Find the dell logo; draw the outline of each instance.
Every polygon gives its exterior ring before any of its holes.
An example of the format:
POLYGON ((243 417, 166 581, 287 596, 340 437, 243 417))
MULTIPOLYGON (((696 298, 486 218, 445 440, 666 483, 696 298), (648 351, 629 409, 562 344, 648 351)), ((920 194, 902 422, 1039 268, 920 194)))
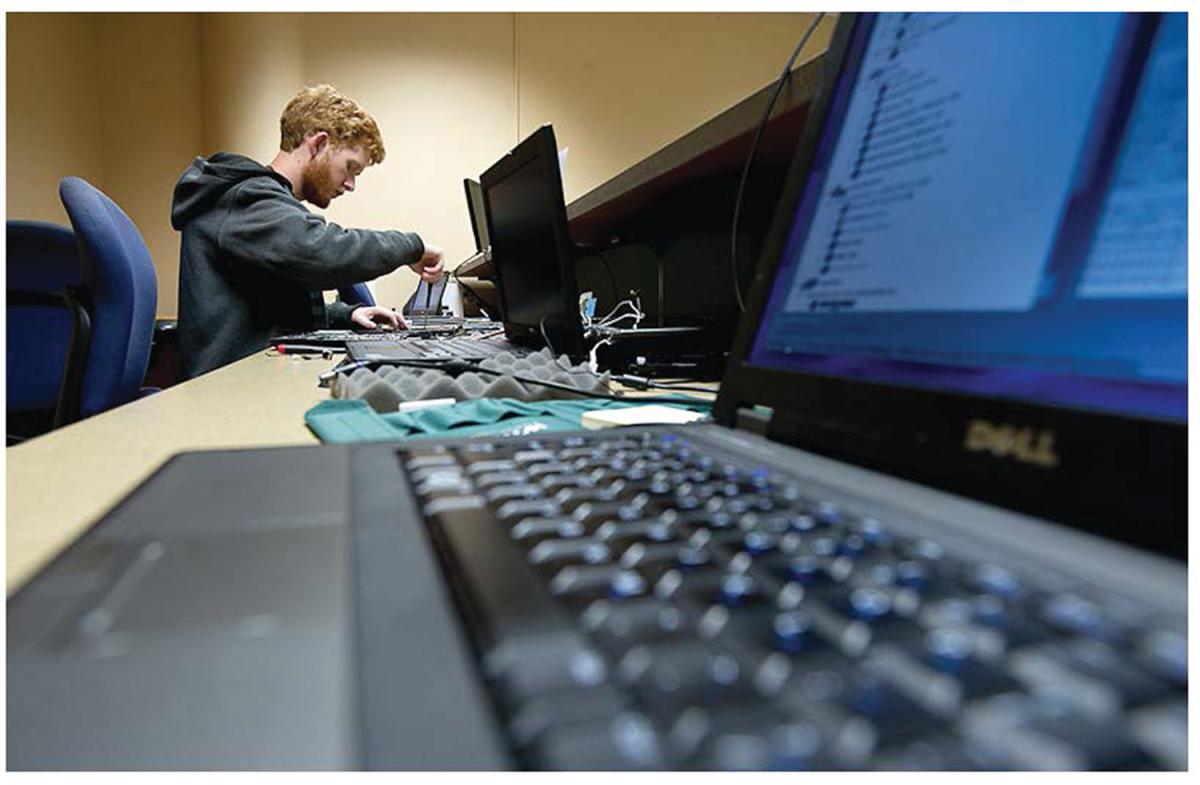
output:
POLYGON ((1056 468, 1060 463, 1060 459, 1054 448, 1055 433, 1050 430, 1036 430, 1031 427, 1018 427, 1007 424, 994 424, 981 418, 969 421, 963 446, 969 452, 987 452, 998 458, 1010 457, 1020 462, 1047 468, 1056 468))

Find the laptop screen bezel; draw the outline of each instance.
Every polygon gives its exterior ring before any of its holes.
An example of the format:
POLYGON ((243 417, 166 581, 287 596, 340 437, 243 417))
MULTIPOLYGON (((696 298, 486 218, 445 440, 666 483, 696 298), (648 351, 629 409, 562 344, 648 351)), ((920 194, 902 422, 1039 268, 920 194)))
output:
POLYGON ((826 69, 761 254, 713 416, 724 425, 736 426, 741 411, 770 411, 767 433, 772 439, 1034 515, 1180 559, 1186 558, 1186 424, 1100 413, 1062 406, 785 371, 749 364, 748 358, 827 119, 832 98, 855 39, 856 25, 869 23, 872 14, 841 14, 826 56, 826 69))
POLYGON ((482 187, 479 182, 471 178, 464 178, 463 182, 467 205, 477 252, 482 252, 486 250, 489 243, 485 243, 480 230, 487 231, 482 187))

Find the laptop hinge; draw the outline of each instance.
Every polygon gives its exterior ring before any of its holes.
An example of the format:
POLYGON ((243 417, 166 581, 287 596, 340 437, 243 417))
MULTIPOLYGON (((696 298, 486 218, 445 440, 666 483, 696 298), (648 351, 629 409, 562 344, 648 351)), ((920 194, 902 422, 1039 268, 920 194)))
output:
POLYGON ((735 428, 765 436, 767 435, 774 411, 771 407, 756 405, 752 407, 739 407, 736 412, 735 428))

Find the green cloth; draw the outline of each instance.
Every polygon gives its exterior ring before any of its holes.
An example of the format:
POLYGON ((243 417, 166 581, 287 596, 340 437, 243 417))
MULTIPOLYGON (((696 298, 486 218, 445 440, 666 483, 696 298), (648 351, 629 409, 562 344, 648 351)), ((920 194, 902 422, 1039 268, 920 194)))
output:
MULTIPOLYGON (((304 414, 306 425, 323 443, 339 443, 420 438, 488 436, 493 437, 513 436, 539 432, 580 430, 582 414, 588 411, 641 405, 634 399, 628 402, 594 399, 525 401, 503 398, 483 398, 432 408, 386 414, 376 413, 366 401, 337 399, 320 402, 304 414)), ((680 396, 680 408, 704 412, 710 408, 702 402, 680 396)))

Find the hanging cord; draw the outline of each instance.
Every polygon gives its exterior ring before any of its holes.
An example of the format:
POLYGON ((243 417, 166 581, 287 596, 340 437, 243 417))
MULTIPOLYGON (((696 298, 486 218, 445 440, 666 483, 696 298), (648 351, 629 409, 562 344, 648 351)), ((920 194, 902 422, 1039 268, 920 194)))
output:
POLYGON ((774 104, 791 74, 792 65, 826 13, 821 12, 816 15, 788 60, 777 82, 775 90, 768 101, 752 142, 741 176, 735 202, 731 232, 731 253, 730 262, 735 294, 740 312, 745 312, 745 305, 741 290, 739 268, 736 254, 737 242, 737 233, 742 202, 750 168, 758 146, 767 124, 774 104))

